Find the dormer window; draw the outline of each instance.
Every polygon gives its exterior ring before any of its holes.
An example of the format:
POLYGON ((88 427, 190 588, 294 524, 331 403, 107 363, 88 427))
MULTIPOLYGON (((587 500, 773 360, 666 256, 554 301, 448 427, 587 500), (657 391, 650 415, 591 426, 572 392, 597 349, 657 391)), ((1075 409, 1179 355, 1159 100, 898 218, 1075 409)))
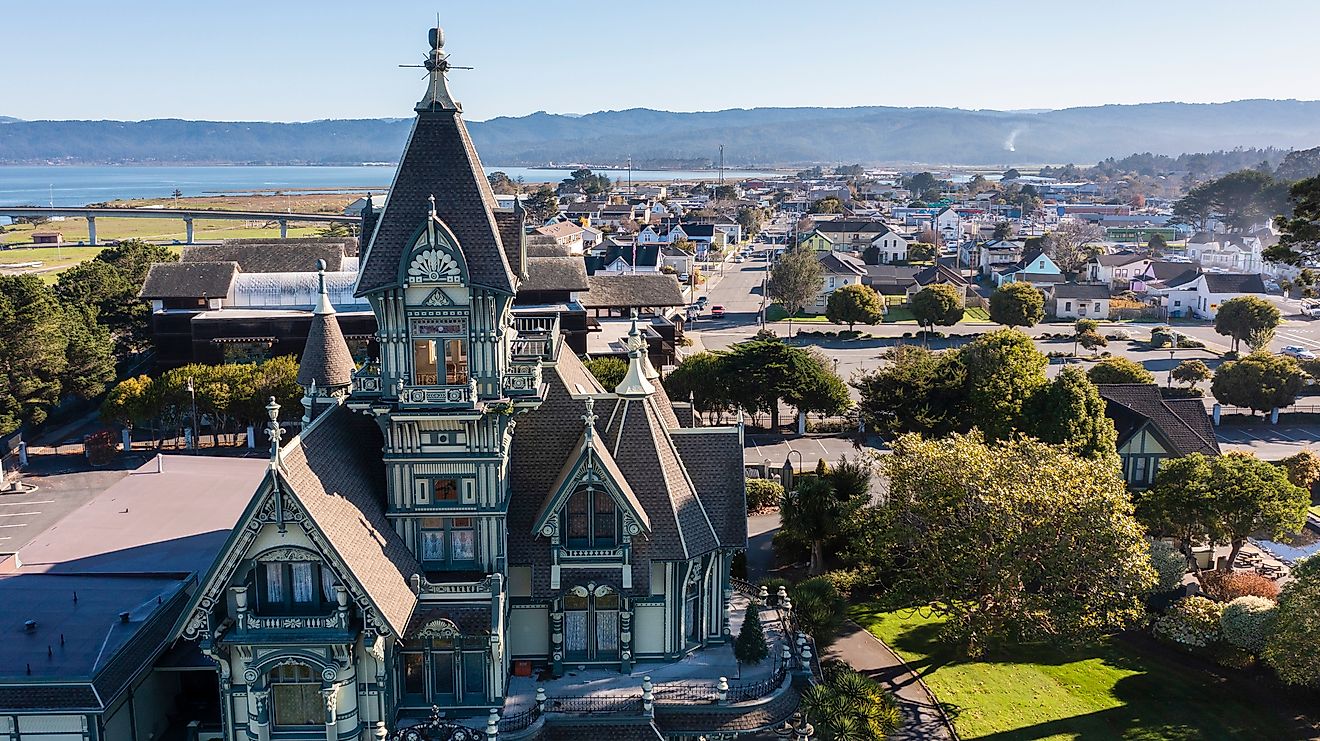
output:
POLYGON ((260 562, 255 573, 258 614, 273 615, 324 614, 335 604, 335 578, 333 572, 318 563, 307 561, 260 562))
POLYGON ((567 545, 571 548, 613 548, 618 545, 619 523, 620 513, 612 497, 604 490, 583 487, 575 491, 570 497, 566 505, 567 545))

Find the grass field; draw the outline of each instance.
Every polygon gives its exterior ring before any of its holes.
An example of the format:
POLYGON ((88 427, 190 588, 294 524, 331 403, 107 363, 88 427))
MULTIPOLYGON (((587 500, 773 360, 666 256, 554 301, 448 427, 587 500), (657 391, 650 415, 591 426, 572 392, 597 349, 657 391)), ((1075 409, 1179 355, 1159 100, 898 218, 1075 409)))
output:
MULTIPOLYGON (((97 235, 99 243, 123 239, 140 239, 157 242, 186 241, 186 230, 183 220, 144 218, 119 219, 97 217, 97 235)), ((33 231, 49 232, 55 231, 64 235, 65 244, 76 246, 89 240, 86 219, 69 217, 62 221, 53 221, 35 226, 27 224, 6 225, 0 236, 0 245, 18 245, 31 243, 33 231)), ((194 239, 199 241, 245 238, 279 238, 278 225, 252 222, 198 219, 194 223, 194 239)), ((288 237, 313 236, 322 226, 291 226, 288 230, 288 237)))
POLYGON ((1067 650, 1049 646, 1018 647, 1010 657, 998 656, 975 661, 958 658, 951 649, 935 640, 939 621, 912 613, 883 613, 863 605, 852 608, 851 617, 884 641, 918 672, 941 703, 947 704, 961 738, 1009 741, 1132 739, 1144 741, 1196 739, 1304 739, 1281 716, 1208 673, 1185 667, 1116 639, 1088 649, 1067 650))

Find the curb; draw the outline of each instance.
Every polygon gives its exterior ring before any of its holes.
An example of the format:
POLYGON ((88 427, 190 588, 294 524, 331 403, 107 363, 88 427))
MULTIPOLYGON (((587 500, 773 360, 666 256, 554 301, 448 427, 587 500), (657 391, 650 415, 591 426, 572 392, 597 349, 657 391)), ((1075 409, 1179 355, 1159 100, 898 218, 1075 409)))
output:
POLYGON ((961 741, 956 729, 938 700, 919 674, 915 671, 895 652, 883 641, 872 633, 848 618, 844 623, 853 626, 864 634, 895 660, 896 664, 905 672, 913 678, 929 701, 929 705, 939 718, 942 724, 953 741, 961 741))

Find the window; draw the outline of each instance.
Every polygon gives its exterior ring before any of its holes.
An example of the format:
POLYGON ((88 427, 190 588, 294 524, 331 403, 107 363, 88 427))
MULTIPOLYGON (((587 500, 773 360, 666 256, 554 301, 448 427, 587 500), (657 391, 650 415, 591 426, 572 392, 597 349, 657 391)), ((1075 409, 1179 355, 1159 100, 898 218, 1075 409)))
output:
POLYGON ((450 385, 460 385, 468 383, 468 365, 465 344, 462 340, 453 339, 444 341, 445 351, 445 361, 446 383, 450 385))
POLYGON ((1133 459, 1133 474, 1132 481, 1135 483, 1146 483, 1147 479, 1147 459, 1144 457, 1138 457, 1133 459))
POLYGON ((454 502, 458 500, 458 486, 456 481, 452 479, 436 479, 433 483, 433 501, 438 502, 454 502))
POLYGON ((1070 301, 1065 301, 1065 311, 1072 311, 1072 302, 1070 301))
POLYGON ((583 487, 575 491, 570 497, 566 506, 566 543, 570 548, 613 548, 618 544, 619 512, 612 497, 606 491, 583 487))
POLYGON ((308 666, 301 664, 290 664, 277 667, 270 672, 271 694, 273 702, 274 724, 277 728, 320 726, 325 723, 325 706, 320 694, 320 676, 308 666))
POLYGON ((309 561, 265 562, 259 564, 256 574, 257 613, 269 615, 294 614, 318 614, 326 612, 335 602, 335 589, 337 582, 332 571, 323 568, 321 564, 309 561))
POLYGON ((451 637, 423 639, 410 642, 403 655, 403 686, 406 704, 419 706, 440 703, 480 704, 486 702, 487 642, 481 637, 451 637))
POLYGON ((620 597, 606 587, 598 587, 596 591, 602 593, 589 596, 570 593, 563 598, 565 621, 564 641, 566 654, 570 660, 611 660, 617 657, 619 646, 619 619, 620 597))
POLYGON ((421 519, 419 541, 422 561, 428 566, 438 568, 454 565, 470 565, 475 559, 475 523, 472 517, 430 517, 421 519))
POLYGON ((437 385, 437 365, 436 340, 414 340, 413 345, 414 385, 437 385))

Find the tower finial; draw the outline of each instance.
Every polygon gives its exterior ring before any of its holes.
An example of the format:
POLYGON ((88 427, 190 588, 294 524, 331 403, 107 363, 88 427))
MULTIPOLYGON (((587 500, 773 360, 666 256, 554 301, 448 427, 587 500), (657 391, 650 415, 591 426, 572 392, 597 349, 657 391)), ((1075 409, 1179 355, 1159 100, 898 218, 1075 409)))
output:
POLYGON ((274 396, 270 396, 266 409, 269 419, 266 433, 271 442, 270 459, 270 464, 272 468, 278 467, 280 460, 280 445, 283 435, 283 431, 278 421, 279 414, 281 407, 276 401, 274 396))
POLYGON ((621 396, 647 396, 654 393, 656 389, 650 380, 647 370, 648 365, 646 347, 646 341, 641 337, 637 322, 637 313, 634 309, 632 323, 625 346, 628 352, 628 369, 623 379, 614 391, 621 396))
POLYGON ((326 274, 327 264, 324 259, 318 259, 317 263, 318 279, 318 296, 317 303, 314 310, 314 314, 321 315, 326 315, 336 313, 328 296, 328 292, 326 280, 326 274))
POLYGON ((594 424, 598 417, 594 412, 594 397, 588 396, 585 400, 585 412, 581 418, 584 423, 584 433, 586 441, 589 445, 593 440, 594 432, 594 424))
MULTIPOLYGON (((430 48, 421 66, 428 71, 428 86, 426 94, 416 107, 418 111, 437 109, 458 111, 462 108, 454 101, 447 88, 446 73, 452 69, 470 69, 470 67, 455 67, 448 62, 448 55, 444 51, 444 33, 437 20, 437 25, 429 30, 428 39, 430 48)), ((404 66, 418 66, 416 65, 400 65, 404 66)))

